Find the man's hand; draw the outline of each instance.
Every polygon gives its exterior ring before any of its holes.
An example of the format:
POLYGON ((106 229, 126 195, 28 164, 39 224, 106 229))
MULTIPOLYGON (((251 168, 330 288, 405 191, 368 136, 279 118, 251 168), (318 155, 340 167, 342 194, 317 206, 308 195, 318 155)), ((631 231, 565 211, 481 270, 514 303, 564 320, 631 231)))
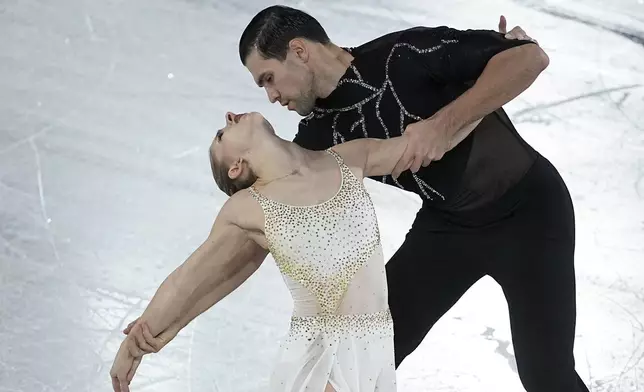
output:
POLYGON ((439 126, 430 118, 406 126, 403 137, 407 138, 407 146, 402 156, 394 168, 392 175, 393 178, 398 178, 400 174, 408 169, 415 173, 419 170, 421 166, 426 167, 433 161, 439 161, 451 147, 450 142, 450 137, 447 133, 445 127, 439 126))
POLYGON ((519 26, 515 26, 510 32, 507 32, 507 21, 505 17, 501 14, 498 27, 500 33, 505 34, 505 39, 518 40, 528 40, 533 42, 538 45, 538 42, 534 39, 527 35, 525 31, 519 26))

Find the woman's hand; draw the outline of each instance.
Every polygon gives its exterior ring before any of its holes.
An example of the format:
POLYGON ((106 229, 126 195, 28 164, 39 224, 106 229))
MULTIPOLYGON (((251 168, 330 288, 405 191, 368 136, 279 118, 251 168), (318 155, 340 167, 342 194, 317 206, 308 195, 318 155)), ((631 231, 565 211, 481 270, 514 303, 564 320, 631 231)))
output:
POLYGON ((133 340, 128 337, 122 343, 118 351, 110 372, 114 392, 130 392, 129 386, 142 359, 142 356, 134 356, 131 352, 133 342, 130 341, 133 340))
POLYGON ((171 326, 155 337, 153 336, 147 323, 145 322, 139 322, 139 317, 137 319, 131 322, 123 331, 124 334, 133 339, 136 345, 134 354, 141 353, 141 355, 153 353, 157 353, 171 341, 178 333, 180 329, 176 324, 171 326))

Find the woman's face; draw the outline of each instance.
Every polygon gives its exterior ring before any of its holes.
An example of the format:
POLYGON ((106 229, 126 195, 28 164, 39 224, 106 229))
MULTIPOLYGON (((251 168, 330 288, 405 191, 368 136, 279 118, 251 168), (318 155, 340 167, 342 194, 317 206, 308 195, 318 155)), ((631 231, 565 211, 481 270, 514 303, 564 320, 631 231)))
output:
POLYGON ((244 162, 246 158, 255 138, 261 135, 262 132, 274 132, 270 124, 260 113, 255 112, 239 114, 228 112, 225 114, 226 126, 218 131, 211 145, 211 153, 218 165, 223 165, 228 168, 228 175, 231 179, 235 179, 243 175, 248 165, 244 162))
POLYGON ((213 152, 220 162, 229 164, 245 156, 251 145, 252 140, 257 133, 263 131, 265 119, 261 114, 256 112, 239 114, 227 112, 225 116, 226 125, 223 129, 218 130, 212 145, 213 152))

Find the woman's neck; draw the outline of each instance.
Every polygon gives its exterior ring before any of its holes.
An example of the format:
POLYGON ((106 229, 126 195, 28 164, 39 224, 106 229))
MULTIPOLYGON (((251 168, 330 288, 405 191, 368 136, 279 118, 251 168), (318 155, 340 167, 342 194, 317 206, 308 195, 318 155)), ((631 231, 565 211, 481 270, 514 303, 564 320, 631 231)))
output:
POLYGON ((309 164, 309 158, 306 150, 294 143, 280 138, 276 136, 268 140, 262 142, 260 147, 256 149, 249 158, 249 165, 258 178, 256 184, 261 186, 282 178, 307 171, 309 164))

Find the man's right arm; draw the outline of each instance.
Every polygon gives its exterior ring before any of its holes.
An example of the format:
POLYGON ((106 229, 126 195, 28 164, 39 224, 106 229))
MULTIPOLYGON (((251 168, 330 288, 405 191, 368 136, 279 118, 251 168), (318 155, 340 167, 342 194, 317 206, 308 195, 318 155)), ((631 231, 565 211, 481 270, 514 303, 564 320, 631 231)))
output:
MULTIPOLYGON (((408 146, 408 138, 400 136, 387 139, 363 138, 339 144, 333 149, 343 157, 349 166, 356 167, 362 170, 363 177, 372 177, 392 174, 394 168, 408 146)), ((478 120, 460 129, 455 135, 450 142, 450 148, 454 147, 462 141, 482 120, 478 120)))

